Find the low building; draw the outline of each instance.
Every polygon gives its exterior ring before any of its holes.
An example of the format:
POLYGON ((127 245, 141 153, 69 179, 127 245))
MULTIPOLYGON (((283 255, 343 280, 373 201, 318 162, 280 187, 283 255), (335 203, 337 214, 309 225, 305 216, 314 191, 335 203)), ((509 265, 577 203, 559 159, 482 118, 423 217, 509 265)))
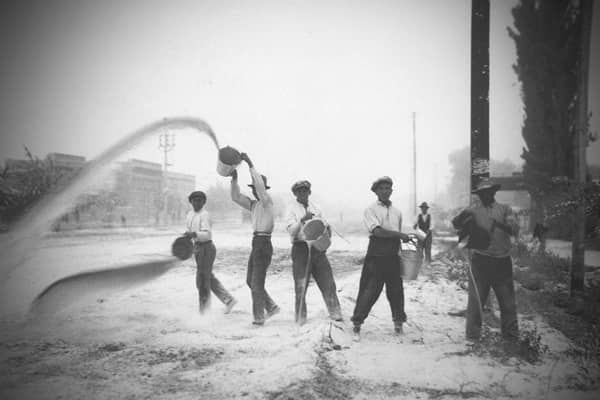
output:
POLYGON ((86 158, 81 156, 74 155, 61 153, 50 153, 46 156, 46 160, 50 162, 54 167, 60 169, 60 170, 77 171, 84 167, 86 163, 86 158))

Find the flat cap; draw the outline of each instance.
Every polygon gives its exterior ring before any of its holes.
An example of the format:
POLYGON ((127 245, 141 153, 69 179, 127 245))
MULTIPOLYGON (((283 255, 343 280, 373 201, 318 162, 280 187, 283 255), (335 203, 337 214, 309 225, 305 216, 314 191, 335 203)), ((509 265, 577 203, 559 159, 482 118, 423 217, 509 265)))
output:
POLYGON ((375 192, 375 191, 380 183, 386 183, 393 184, 393 183, 392 179, 388 176, 384 176, 377 179, 373 182, 371 187, 371 191, 375 192))
POLYGON ((193 191, 188 197, 188 201, 191 203, 194 198, 201 198, 205 200, 206 200, 206 194, 202 191, 193 191))
POLYGON ((291 188, 292 192, 295 193, 298 189, 303 188, 311 189, 311 183, 307 180, 301 180, 294 183, 291 188))

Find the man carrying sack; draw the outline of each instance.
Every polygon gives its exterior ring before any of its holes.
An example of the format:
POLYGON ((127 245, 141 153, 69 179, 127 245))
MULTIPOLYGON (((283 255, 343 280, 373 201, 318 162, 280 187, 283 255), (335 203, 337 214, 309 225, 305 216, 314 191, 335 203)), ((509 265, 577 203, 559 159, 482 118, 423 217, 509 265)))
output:
POLYGON ((420 246, 421 252, 425 251, 424 252, 424 256, 426 263, 431 263, 432 232, 432 223, 431 216, 428 212, 429 207, 427 202, 423 202, 419 207, 421 209, 421 213, 417 216, 417 220, 413 226, 413 229, 420 229, 426 235, 425 239, 421 241, 420 246))
POLYGON ((235 298, 228 292, 214 275, 212 271, 217 249, 212 241, 211 223, 209 213, 203 209, 206 202, 206 196, 204 192, 200 191, 194 191, 189 195, 188 200, 192 204, 193 210, 189 211, 186 217, 186 231, 183 235, 192 240, 194 246, 193 251, 197 265, 196 280, 196 286, 198 290, 199 304, 199 309, 200 313, 204 313, 210 306, 210 298, 211 290, 226 306, 225 313, 228 314, 237 302, 235 298))
POLYGON ((251 290, 253 306, 253 326, 263 326, 266 319, 280 312, 280 309, 271 298, 265 288, 266 273, 272 259, 273 251, 271 240, 271 235, 274 225, 274 214, 272 197, 267 193, 267 178, 256 171, 251 160, 246 153, 241 153, 241 157, 248 165, 253 184, 248 185, 252 190, 254 200, 240 193, 240 189, 237 179, 237 170, 232 171, 231 188, 231 199, 243 208, 251 212, 253 230, 252 249, 249 257, 246 281, 251 290))
POLYGON ((360 278, 359 290, 353 315, 351 319, 354 325, 353 330, 355 342, 360 340, 360 334, 361 326, 378 298, 385 284, 387 298, 390 304, 395 333, 402 334, 403 330, 402 326, 406 319, 404 308, 404 295, 399 252, 401 240, 405 242, 409 241, 409 236, 401 232, 402 224, 402 216, 400 211, 392 205, 391 198, 393 181, 390 177, 384 176, 373 182, 371 189, 377 196, 377 201, 365 209, 363 221, 370 235, 368 248, 360 278))
MULTIPOLYGON (((322 220, 322 211, 314 204, 308 200, 311 193, 311 185, 309 181, 303 180, 294 183, 291 189, 296 198, 295 202, 291 203, 286 213, 287 229, 292 242, 291 258, 293 262, 292 266, 295 285, 295 321, 301 325, 306 322, 307 312, 305 297, 306 291, 311 275, 313 276, 321 292, 329 313, 330 318, 336 321, 342 321, 341 309, 337 294, 335 281, 333 276, 332 269, 326 254, 326 250, 320 250, 316 247, 312 247, 309 252, 309 244, 303 234, 302 229, 306 223, 315 217, 322 220), (310 261, 308 258, 310 253, 310 261)), ((331 236, 331 229, 328 225, 325 234, 331 236)))
POLYGON ((500 185, 489 179, 483 179, 472 192, 478 195, 480 203, 468 208, 453 220, 455 228, 470 227, 463 235, 474 236, 481 236, 481 241, 476 238, 468 238, 472 249, 471 268, 472 274, 469 275, 467 312, 466 313, 466 338, 472 340, 478 340, 481 334, 482 316, 482 307, 486 302, 491 288, 493 288, 499 304, 501 319, 501 330, 503 337, 512 340, 518 339, 518 326, 511 256, 510 258, 511 242, 510 237, 518 235, 519 227, 509 206, 497 203, 495 199, 495 193, 500 189, 500 185))

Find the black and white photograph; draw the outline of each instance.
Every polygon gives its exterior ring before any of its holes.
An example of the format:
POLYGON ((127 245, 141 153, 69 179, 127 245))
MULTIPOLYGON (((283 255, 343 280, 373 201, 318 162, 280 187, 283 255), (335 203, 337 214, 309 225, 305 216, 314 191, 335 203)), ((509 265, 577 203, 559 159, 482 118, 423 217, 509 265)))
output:
POLYGON ((13 400, 213 400, 456 400, 461 399, 600 400, 600 3, 589 0, 7 0, 0 9, 0 399, 13 400))

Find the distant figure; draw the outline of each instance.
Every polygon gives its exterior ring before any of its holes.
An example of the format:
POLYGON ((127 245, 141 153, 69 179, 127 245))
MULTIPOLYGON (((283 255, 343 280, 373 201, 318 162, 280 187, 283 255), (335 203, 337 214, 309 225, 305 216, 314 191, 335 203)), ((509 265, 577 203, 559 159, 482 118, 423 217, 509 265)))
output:
POLYGON ((548 232, 549 228, 543 224, 539 223, 536 223, 536 224, 533 231, 533 239, 538 241, 539 245, 538 250, 541 252, 545 252, 546 246, 546 233, 548 232))
MULTIPOLYGON (((316 217, 322 219, 322 211, 312 202, 308 200, 311 193, 311 185, 309 181, 304 180, 294 183, 291 189, 297 200, 289 205, 286 215, 287 229, 292 242, 292 248, 291 252, 293 276, 295 284, 295 321, 301 325, 306 322, 307 314, 306 302, 304 298, 305 288, 312 274, 321 292, 331 319, 338 321, 342 320, 341 310, 331 266, 325 251, 321 251, 314 247, 310 250, 310 260, 308 260, 308 246, 302 235, 302 229, 306 222, 316 217), (305 280, 307 267, 311 270, 306 281, 305 280)), ((329 236, 331 236, 331 228, 327 226, 329 236)))
POLYGON ((419 207, 421 209, 421 213, 417 217, 417 221, 413 224, 413 229, 419 229, 426 234, 426 238, 420 243, 419 250, 422 254, 424 250, 425 261, 428 263, 431 263, 432 232, 432 221, 431 216, 428 212, 429 207, 427 202, 423 202, 419 207))
POLYGON ((358 294, 354 311, 352 318, 354 339, 356 341, 360 340, 360 334, 361 326, 378 298, 385 284, 387 298, 390 304, 395 333, 400 334, 404 333, 402 326, 406 319, 404 308, 404 294, 399 253, 401 240, 405 242, 409 240, 408 235, 401 232, 402 224, 402 216, 400 211, 392 205, 391 199, 393 180, 385 176, 378 179, 372 184, 371 189, 377 196, 377 201, 365 209, 363 221, 370 235, 368 247, 361 274, 358 294))
POLYGON ((124 228, 126 225, 126 218, 125 216, 121 214, 120 217, 121 223, 124 228))
POLYGON ((258 326, 264 325, 265 320, 280 312, 279 306, 274 302, 265 289, 266 272, 271 262, 273 251, 271 240, 271 235, 274 225, 274 217, 273 200, 267 192, 267 178, 259 174, 254 167, 252 162, 246 153, 241 153, 241 157, 248 165, 253 183, 249 185, 255 198, 254 200, 240 193, 240 189, 237 179, 237 173, 235 169, 231 176, 231 196, 232 200, 246 210, 251 212, 252 225, 253 229, 252 250, 248 262, 247 277, 246 281, 251 290, 253 306, 253 325, 258 326))
POLYGON ((194 245, 194 254, 197 266, 196 279, 196 286, 198 291, 199 305, 199 309, 200 313, 204 313, 210 306, 210 297, 211 291, 226 305, 225 312, 227 315, 238 301, 228 292, 214 275, 212 271, 214 262, 216 255, 216 248, 212 241, 211 223, 209 213, 203 209, 206 202, 206 196, 204 192, 200 191, 194 191, 189 195, 188 199, 194 209, 188 213, 186 219, 186 231, 183 236, 190 238, 194 245))
POLYGON ((470 207, 457 216, 453 221, 455 227, 463 228, 463 235, 472 236, 483 236, 483 240, 470 240, 475 244, 471 261, 472 278, 469 275, 468 300, 466 318, 466 338, 472 340, 479 340, 481 333, 482 317, 481 312, 490 292, 490 288, 494 289, 499 304, 501 319, 501 330, 503 337, 512 340, 518 339, 518 328, 516 304, 513 278, 512 261, 510 256, 511 244, 510 237, 518 235, 519 227, 510 207, 496 202, 495 195, 500 186, 489 179, 483 179, 472 192, 478 195, 481 204, 470 207))

